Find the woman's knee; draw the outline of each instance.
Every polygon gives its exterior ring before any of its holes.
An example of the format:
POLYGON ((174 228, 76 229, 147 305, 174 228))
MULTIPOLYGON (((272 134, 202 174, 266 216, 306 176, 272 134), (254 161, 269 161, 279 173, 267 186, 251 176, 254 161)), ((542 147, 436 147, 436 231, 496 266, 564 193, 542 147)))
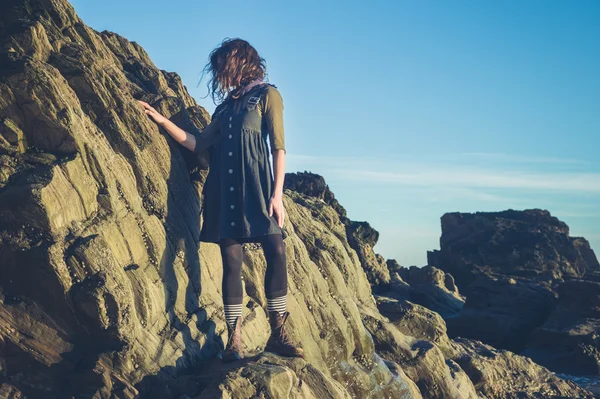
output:
POLYGON ((281 234, 273 234, 271 235, 267 235, 265 239, 263 240, 262 245, 266 255, 281 258, 285 257, 285 248, 283 240, 281 234))
POLYGON ((226 272, 238 272, 241 270, 242 262, 242 252, 241 243, 235 240, 231 239, 221 239, 220 243, 220 247, 222 258, 223 266, 226 272))

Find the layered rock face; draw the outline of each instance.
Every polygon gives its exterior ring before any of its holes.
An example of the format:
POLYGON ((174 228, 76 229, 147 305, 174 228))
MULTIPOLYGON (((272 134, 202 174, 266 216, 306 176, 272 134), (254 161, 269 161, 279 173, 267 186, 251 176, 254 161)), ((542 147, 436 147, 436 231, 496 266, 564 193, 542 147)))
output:
POLYGON ((429 253, 428 263, 432 265, 443 265, 444 270, 452 274, 461 288, 465 287, 482 274, 499 276, 526 277, 544 285, 550 285, 554 282, 591 275, 600 269, 598 261, 587 240, 579 237, 569 237, 569 227, 545 210, 533 209, 524 211, 510 210, 499 212, 451 213, 444 214, 441 220, 442 235, 440 239, 440 250, 429 253))
MULTIPOLYGON (((465 298, 459 291, 452 276, 433 266, 426 266, 422 267, 412 266, 408 268, 404 267, 393 266, 390 283, 386 285, 385 289, 378 290, 377 294, 401 300, 408 300, 424 306, 438 313, 444 317, 449 317, 458 314, 464 306, 465 298)), ((388 264, 393 263, 388 260, 388 264)))
MULTIPOLYGON (((0 254, 1 318, 0 330, 4 339, 3 370, 9 384, 31 398, 88 393, 101 396, 131 397, 160 385, 154 383, 213 358, 221 345, 225 326, 221 313, 221 269, 219 248, 213 244, 198 246, 201 184, 206 171, 189 173, 202 163, 168 137, 143 113, 135 98, 143 98, 186 129, 201 128, 207 123, 207 113, 195 104, 177 75, 156 69, 142 48, 113 33, 93 31, 80 20, 66 1, 2 2, 2 72, 0 88, 3 147, 2 189, 0 196, 2 243, 0 254)), ((357 303, 376 309, 370 288, 355 254, 341 240, 344 230, 334 211, 330 223, 319 238, 329 251, 303 242, 303 234, 314 236, 313 225, 301 225, 298 232, 289 221, 286 242, 291 272, 290 281, 290 328, 300 335, 312 365, 321 371, 313 387, 289 386, 308 396, 331 391, 359 396, 376 388, 384 395, 402 395, 407 385, 376 361, 373 342, 362 324, 357 303), (332 235, 339 224, 340 237, 332 235)), ((257 249, 247 245, 245 268, 247 298, 244 331, 249 350, 263 346, 268 335, 263 281, 264 259, 257 249)), ((292 220, 313 220, 301 206, 298 210, 288 196, 285 201, 292 220)), ((298 381, 293 368, 286 368, 282 378, 298 381)), ((194 390, 185 394, 199 394, 204 387, 199 382, 194 390)), ((312 375, 301 366, 297 375, 312 375)))
POLYGON ((364 221, 353 221, 348 218, 346 210, 337 200, 335 196, 326 183, 323 177, 313 173, 305 171, 287 175, 286 177, 285 186, 291 190, 301 193, 307 196, 321 201, 335 209, 341 221, 345 226, 346 236, 351 247, 355 250, 371 284, 373 291, 386 290, 392 279, 386 260, 380 255, 373 251, 373 247, 376 245, 379 238, 379 232, 372 228, 368 222, 364 221))
POLYGON ((0 6, 0 397, 17 398, 368 398, 493 398, 534 397, 540 386, 549 396, 592 397, 588 392, 520 356, 505 352, 497 353, 477 341, 450 341, 440 315, 409 299, 427 301, 427 291, 435 292, 433 303, 443 303, 443 298, 462 301, 449 275, 435 269, 401 272, 372 250, 378 234, 365 222, 350 221, 319 175, 287 174, 284 200, 287 216, 284 228, 289 277, 288 327, 293 339, 302 344, 307 360, 262 352, 269 333, 264 292, 265 259, 259 244, 244 244, 244 280, 243 339, 249 358, 225 365, 214 357, 226 338, 221 292, 222 266, 218 245, 199 242, 201 191, 207 171, 207 153, 197 157, 175 142, 146 116, 135 99, 144 99, 184 129, 202 129, 210 116, 190 96, 178 75, 157 69, 141 46, 111 32, 98 32, 86 26, 65 0, 4 0, 0 6), (372 286, 391 293, 392 279, 424 294, 406 297, 395 295, 373 297, 372 286), (538 385, 509 384, 527 378, 535 378, 538 385))
POLYGON ((557 372, 598 375, 600 362, 598 299, 600 295, 598 276, 600 264, 586 239, 579 237, 569 237, 569 227, 545 210, 533 209, 524 211, 482 212, 471 214, 447 213, 442 218, 442 232, 439 251, 428 252, 428 263, 436 266, 453 275, 466 300, 463 310, 458 316, 447 319, 449 335, 479 339, 494 346, 522 353, 557 372))

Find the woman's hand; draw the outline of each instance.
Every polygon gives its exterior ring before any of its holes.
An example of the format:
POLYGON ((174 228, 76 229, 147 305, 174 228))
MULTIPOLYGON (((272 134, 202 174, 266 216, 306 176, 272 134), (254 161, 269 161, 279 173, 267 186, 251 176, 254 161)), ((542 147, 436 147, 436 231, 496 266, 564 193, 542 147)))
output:
POLYGON ((272 216, 275 211, 277 221, 279 226, 279 227, 283 227, 285 215, 285 210, 283 205, 282 194, 273 194, 269 201, 269 216, 272 216))
POLYGON ((140 100, 136 100, 140 103, 141 103, 144 108, 145 113, 149 115, 157 124, 162 125, 162 124, 169 119, 167 119, 146 102, 140 100))

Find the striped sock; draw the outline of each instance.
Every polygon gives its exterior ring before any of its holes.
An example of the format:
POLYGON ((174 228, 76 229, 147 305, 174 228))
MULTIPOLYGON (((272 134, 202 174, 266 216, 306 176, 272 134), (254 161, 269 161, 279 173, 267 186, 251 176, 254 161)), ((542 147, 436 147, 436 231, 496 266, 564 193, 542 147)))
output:
POLYGON ((281 316, 286 312, 287 293, 286 295, 281 296, 269 299, 267 297, 268 311, 278 311, 281 316))
POLYGON ((235 321, 238 316, 242 316, 242 305, 241 303, 239 304, 224 304, 224 311, 226 320, 228 324, 233 329, 235 325, 235 321))

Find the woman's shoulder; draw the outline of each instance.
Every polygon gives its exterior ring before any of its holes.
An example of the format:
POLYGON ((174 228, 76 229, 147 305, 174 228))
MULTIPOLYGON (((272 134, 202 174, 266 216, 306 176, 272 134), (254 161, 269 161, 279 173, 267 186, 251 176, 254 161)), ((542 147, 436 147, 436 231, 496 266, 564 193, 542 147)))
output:
POLYGON ((282 98, 281 94, 276 85, 275 85, 271 83, 265 83, 263 88, 262 88, 260 92, 264 94, 263 99, 264 102, 273 104, 274 103, 280 103, 282 102, 282 98))
POLYGON ((278 87, 274 84, 270 82, 265 81, 258 84, 257 87, 261 87, 259 88, 264 89, 271 87, 276 88, 278 87))
POLYGON ((269 82, 264 82, 258 85, 257 84, 256 90, 254 95, 268 94, 270 93, 277 92, 278 90, 276 85, 269 82))
POLYGON ((280 95, 280 91, 278 89, 276 85, 272 84, 269 83, 266 89, 266 93, 269 94, 275 94, 280 95))

